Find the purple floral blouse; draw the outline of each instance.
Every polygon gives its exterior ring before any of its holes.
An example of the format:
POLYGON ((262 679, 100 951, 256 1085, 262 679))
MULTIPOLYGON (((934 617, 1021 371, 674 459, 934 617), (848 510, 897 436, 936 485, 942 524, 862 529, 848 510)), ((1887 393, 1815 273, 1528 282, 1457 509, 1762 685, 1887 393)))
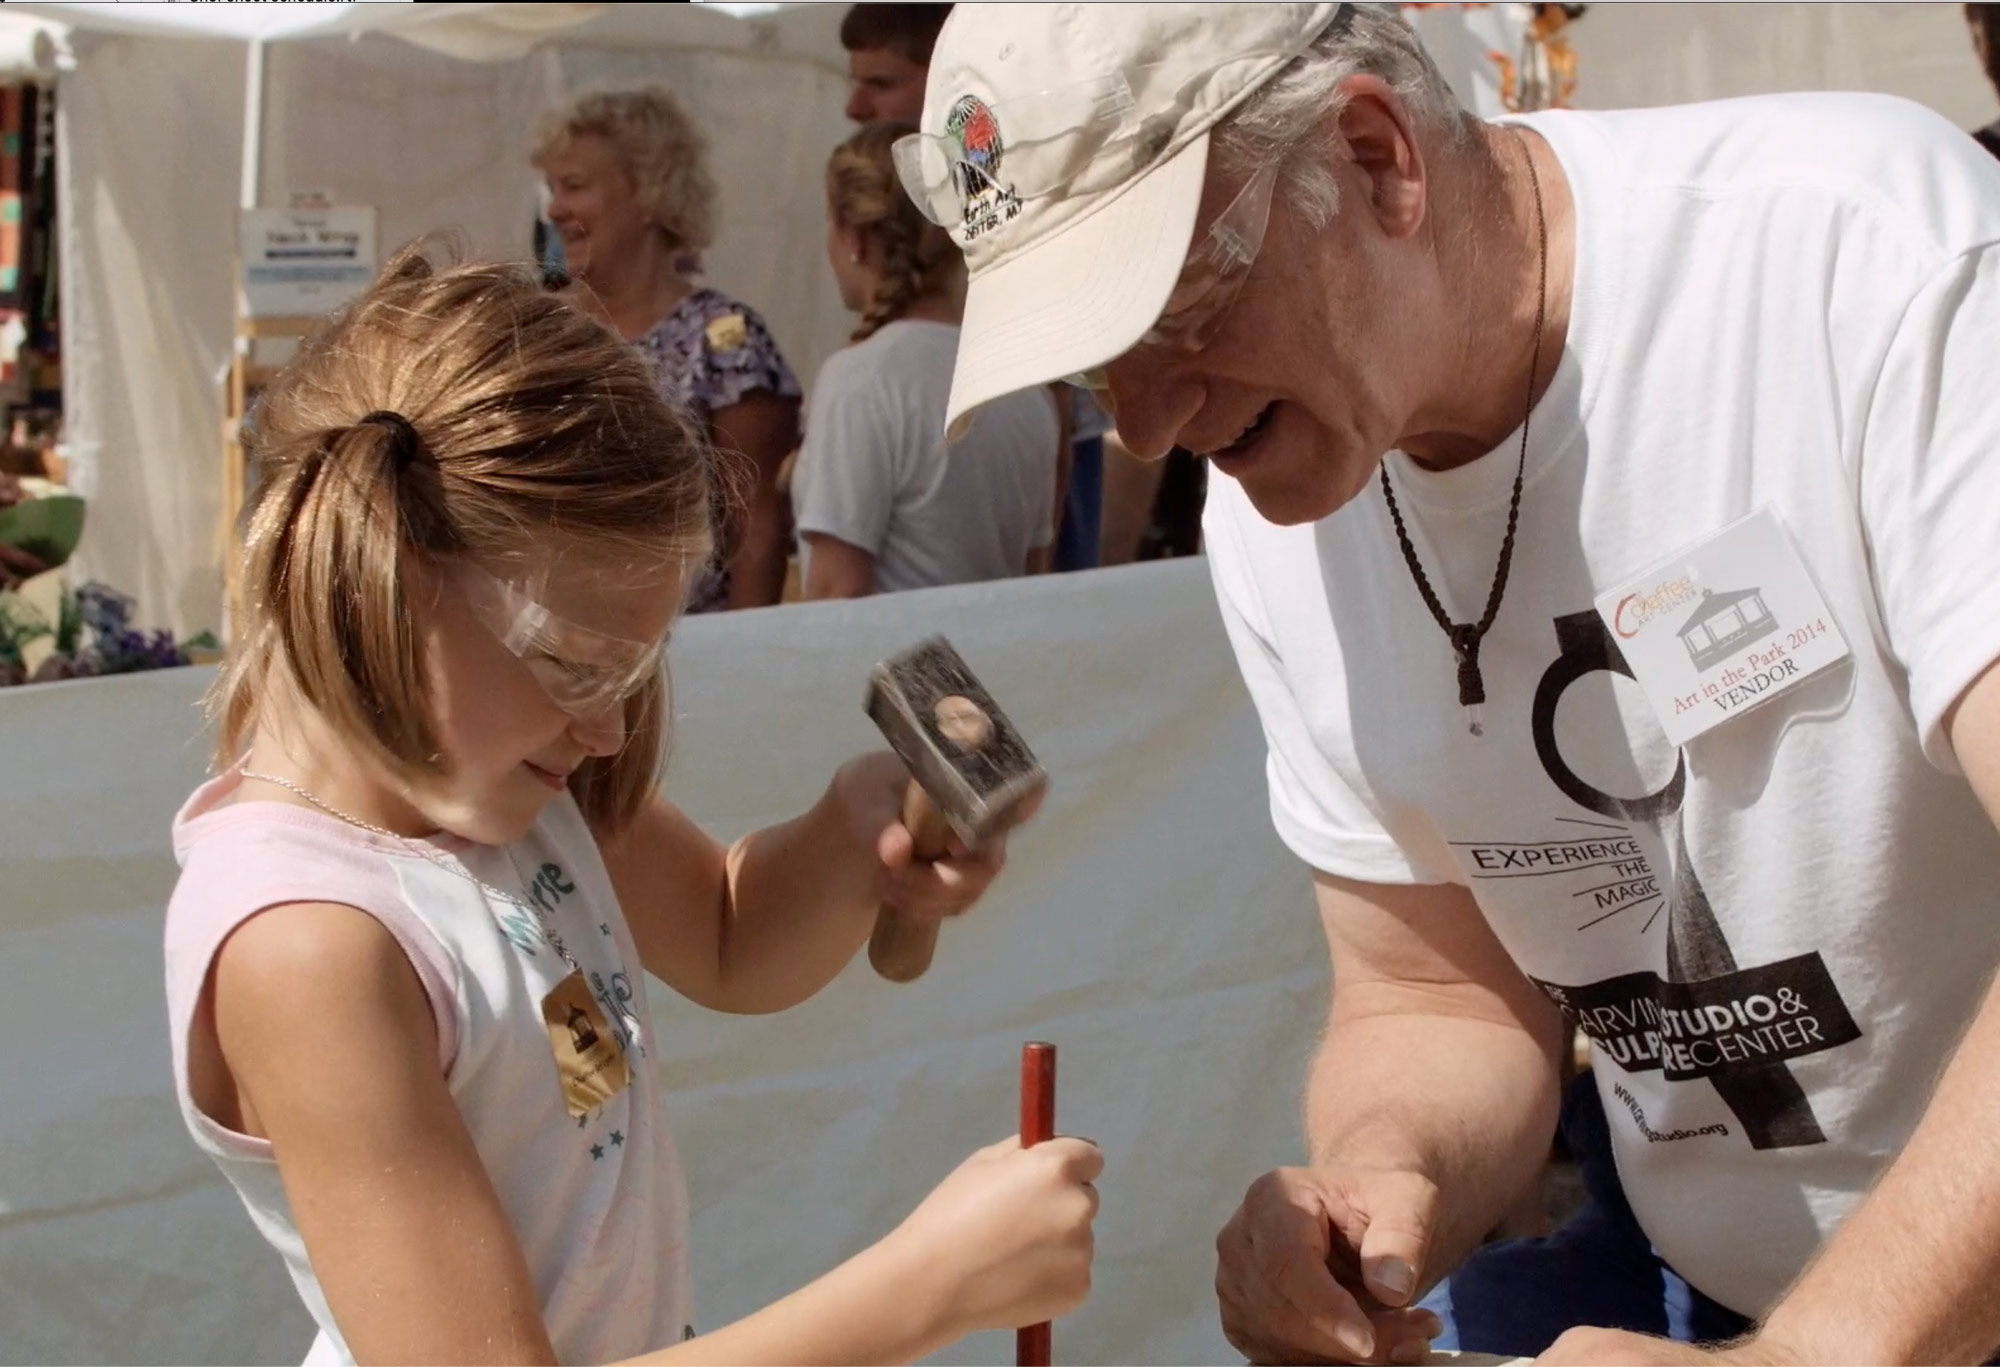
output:
MULTIPOLYGON (((661 396, 690 412, 707 436, 713 437, 712 415, 758 390, 789 398, 802 397, 801 384, 780 351, 765 321, 754 309, 709 287, 694 290, 636 343, 655 365, 661 396)), ((688 612, 712 611, 726 606, 729 584, 727 567, 712 562, 691 594, 688 612)))

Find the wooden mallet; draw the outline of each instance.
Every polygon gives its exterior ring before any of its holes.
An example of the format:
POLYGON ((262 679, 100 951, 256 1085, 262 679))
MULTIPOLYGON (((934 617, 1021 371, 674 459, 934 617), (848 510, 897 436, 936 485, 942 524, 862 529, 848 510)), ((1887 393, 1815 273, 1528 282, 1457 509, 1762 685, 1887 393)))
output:
MULTIPOLYGON (((1045 1042, 1030 1042, 1023 1045, 1021 1059, 1020 1104, 1020 1142, 1024 1148, 1050 1140, 1054 1134, 1056 1061, 1056 1046, 1045 1042)), ((1018 1367, 1049 1367, 1052 1360, 1052 1326, 1048 1321, 1017 1328, 1016 1360, 1018 1367)))
MULTIPOLYGON (((954 833, 972 851, 1017 823, 1047 788, 1048 778, 1027 745, 949 642, 940 635, 878 664, 872 672, 864 707, 912 774, 901 817, 913 834, 915 859, 934 862, 948 854, 947 835, 954 833)), ((869 942, 870 962, 881 976, 893 982, 912 982, 928 969, 935 949, 938 922, 883 907, 869 942)))

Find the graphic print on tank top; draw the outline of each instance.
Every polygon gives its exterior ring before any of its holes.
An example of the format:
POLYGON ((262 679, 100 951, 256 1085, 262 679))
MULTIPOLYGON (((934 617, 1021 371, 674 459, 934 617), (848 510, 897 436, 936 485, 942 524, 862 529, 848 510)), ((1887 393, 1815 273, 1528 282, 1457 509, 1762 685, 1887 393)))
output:
MULTIPOLYGON (((1480 897, 1541 918, 1574 910, 1573 931, 1580 936, 1625 935, 1645 943, 1643 953, 1660 962, 1651 937, 1664 935, 1664 975, 1648 968, 1581 983, 1529 975, 1595 1043, 1600 1054, 1628 1074, 1659 1072, 1669 1084, 1712 1086, 1755 1150, 1822 1144, 1827 1138, 1790 1061, 1849 1043, 1862 1035, 1817 951, 1750 966, 1738 963, 1690 854, 1683 823, 1688 781, 1685 753, 1674 748, 1671 776, 1648 793, 1620 797, 1579 774, 1559 737, 1557 711, 1570 688, 1601 672, 1632 679, 1632 670, 1597 612, 1582 611, 1554 619, 1556 656, 1542 675, 1532 703, 1533 748, 1549 780, 1575 807, 1522 842, 1451 840, 1454 852, 1480 897)), ((1679 1140, 1716 1129, 1655 1131, 1630 1093, 1619 1088, 1634 1121, 1650 1141, 1679 1140)))
POLYGON ((590 965, 565 973, 548 929, 581 893, 576 880, 557 862, 546 859, 532 863, 533 875, 506 860, 530 907, 495 907, 502 932, 517 951, 530 960, 547 964, 552 979, 542 1000, 542 1015, 551 1041, 554 1078, 577 1129, 576 1141, 587 1149, 594 1164, 616 1156, 633 1128, 631 1083, 649 1051, 629 970, 610 921, 588 913, 570 928, 570 951, 610 965, 610 971, 590 965))

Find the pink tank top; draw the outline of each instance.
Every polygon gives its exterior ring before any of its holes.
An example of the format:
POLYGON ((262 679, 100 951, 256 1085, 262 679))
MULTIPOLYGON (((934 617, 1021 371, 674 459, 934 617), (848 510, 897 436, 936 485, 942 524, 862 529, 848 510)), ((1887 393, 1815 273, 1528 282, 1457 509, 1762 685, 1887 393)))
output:
POLYGON ((282 1257, 319 1331, 307 1363, 352 1362, 292 1219, 269 1143, 218 1125, 192 1102, 188 1084, 188 1039, 213 958, 233 929, 262 910, 291 901, 346 904, 377 918, 407 954, 430 1000, 437 1026, 441 1069, 526 1255, 553 1345, 563 1362, 607 1362, 664 1346, 694 1332, 685 1251, 687 1206, 682 1169, 663 1112, 644 971, 593 836, 567 792, 551 803, 526 838, 501 848, 445 838, 420 843, 379 836, 308 809, 270 802, 229 803, 242 778, 234 770, 199 787, 175 818, 172 840, 182 871, 165 915, 166 988, 176 1091, 189 1134, 234 1186, 256 1228, 282 1257), (592 1095, 593 1058, 630 1080, 611 1095, 592 1095), (572 1023, 567 1036, 552 1030, 543 1009, 553 1000, 572 1023), (574 969, 551 947, 550 930, 577 963, 574 969), (511 895, 504 902, 481 888, 480 882, 511 895))

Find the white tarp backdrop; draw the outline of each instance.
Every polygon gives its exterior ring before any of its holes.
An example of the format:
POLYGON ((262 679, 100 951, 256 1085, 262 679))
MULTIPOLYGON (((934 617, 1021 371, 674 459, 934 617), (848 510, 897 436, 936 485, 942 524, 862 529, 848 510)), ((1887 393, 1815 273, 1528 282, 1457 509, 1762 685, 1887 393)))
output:
MULTIPOLYGON (((772 1018, 721 1018, 654 988, 669 1109, 690 1173, 697 1311, 708 1328, 769 1302, 884 1233, 966 1153, 1015 1129, 1019 1044, 1040 1037, 1059 1045, 1058 1126, 1101 1142, 1108 1155, 1094 1297, 1055 1329, 1058 1361, 1175 1363, 1237 1361, 1218 1332, 1212 1289, 1214 1237, 1250 1180, 1268 1167, 1300 1160, 1296 1092, 1323 1007, 1326 970, 1305 872, 1270 832, 1259 731, 1216 616, 1203 562, 1193 561, 689 620, 672 647, 679 724, 667 791, 721 839, 801 811, 844 757, 881 743, 860 705, 868 667, 934 630, 947 633, 1025 734, 1054 779, 1044 812, 1012 842, 1009 869, 985 905, 947 928, 930 974, 903 988, 875 980, 863 956, 816 1001, 772 1018)), ((208 761, 196 706, 208 669, 0 692, 0 1031, 13 1042, 0 1064, 0 1363, 297 1362, 311 1337, 289 1283, 208 1161, 188 1142, 172 1100, 161 981, 160 916, 175 875, 167 822, 208 761)), ((1011 1336, 982 1335, 939 1357, 943 1363, 1011 1361, 1011 1336)))
POLYGON ((1568 31, 1578 57, 1580 83, 1575 104, 1599 108, 1652 106, 1794 90, 1856 90, 1890 94, 1921 102, 1965 129, 1985 125, 1996 116, 1996 96, 1975 59, 1960 3, 1793 3, 1782 0, 1757 0, 1749 3, 1598 3, 1568 31))

